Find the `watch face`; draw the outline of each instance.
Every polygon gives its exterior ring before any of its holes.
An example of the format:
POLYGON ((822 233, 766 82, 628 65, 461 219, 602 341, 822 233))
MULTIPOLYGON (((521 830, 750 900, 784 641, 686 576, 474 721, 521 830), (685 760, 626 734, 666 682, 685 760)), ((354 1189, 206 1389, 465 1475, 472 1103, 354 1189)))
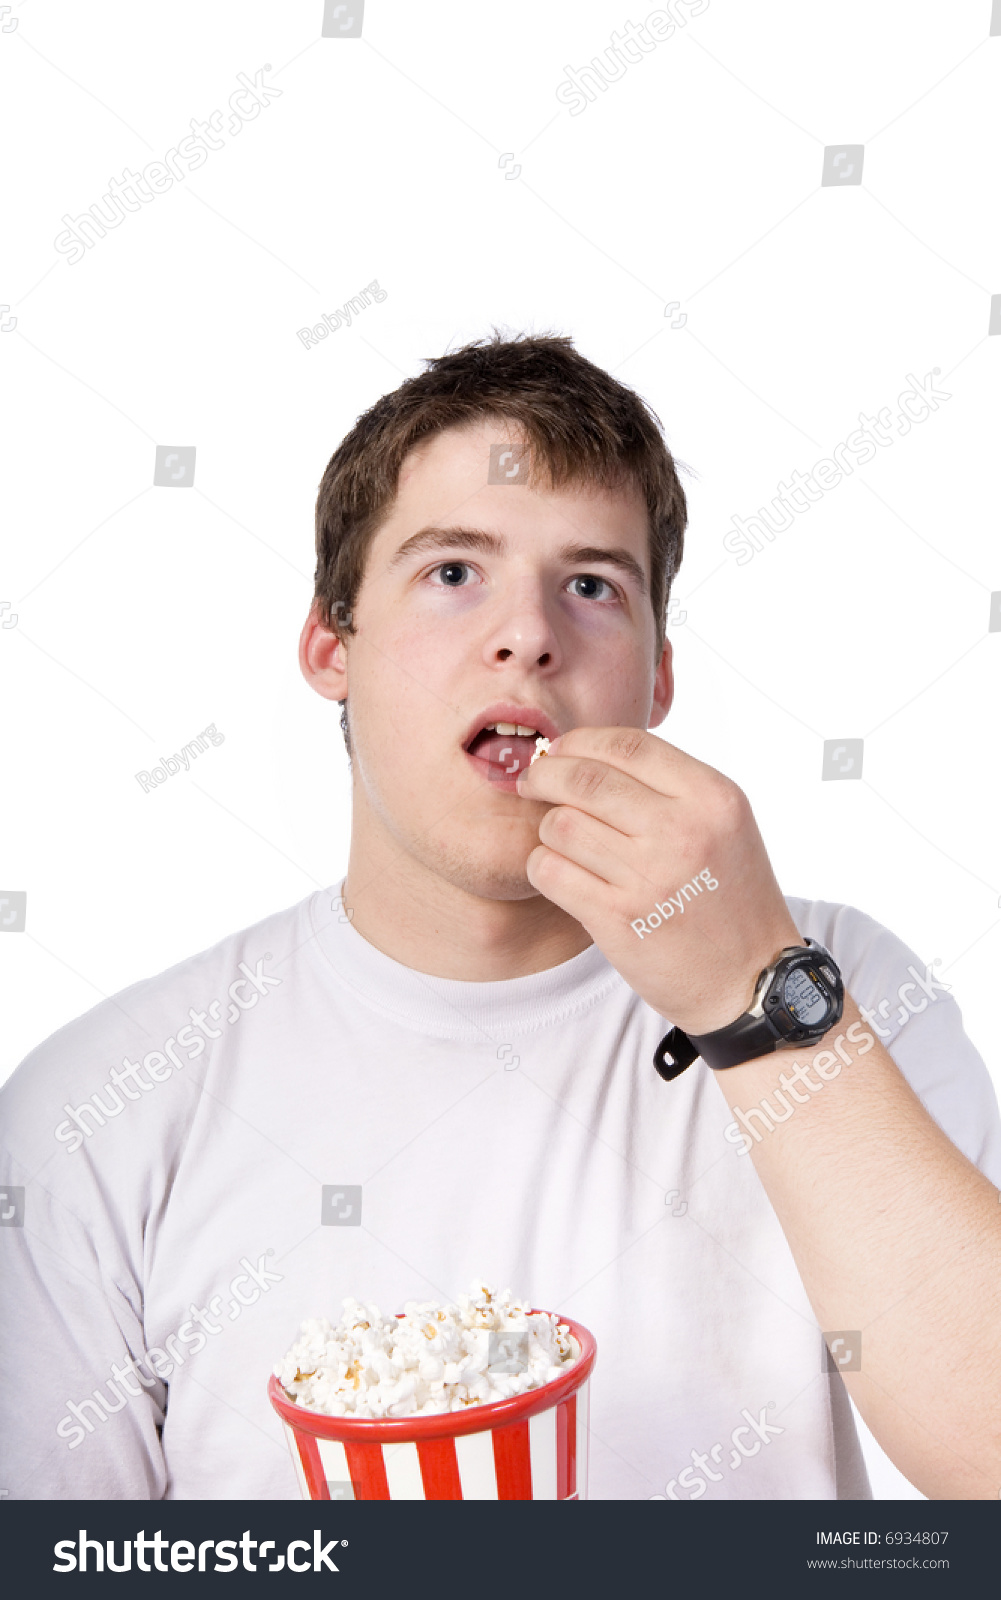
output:
POLYGON ((829 1007, 828 995, 814 980, 806 969, 799 967, 790 972, 784 980, 782 995, 784 1005, 798 1026, 815 1027, 826 1017, 829 1007))

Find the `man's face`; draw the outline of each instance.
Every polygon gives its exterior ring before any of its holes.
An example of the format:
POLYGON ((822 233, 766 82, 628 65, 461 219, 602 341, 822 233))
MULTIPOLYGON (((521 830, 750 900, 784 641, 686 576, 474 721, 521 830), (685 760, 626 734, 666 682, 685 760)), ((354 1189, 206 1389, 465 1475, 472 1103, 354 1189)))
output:
POLYGON ((637 490, 609 493, 586 488, 528 489, 526 463, 511 482, 487 482, 492 444, 520 451, 512 426, 492 420, 437 435, 409 455, 401 471, 396 502, 370 548, 353 616, 356 633, 346 641, 346 678, 354 773, 355 828, 380 830, 389 846, 464 891, 490 899, 523 899, 536 895, 524 872, 545 807, 517 796, 515 775, 531 761, 537 731, 551 738, 576 726, 655 726, 668 713, 672 691, 669 645, 655 662, 656 626, 649 598, 648 514, 637 490), (503 730, 504 725, 534 730, 528 735, 503 730))

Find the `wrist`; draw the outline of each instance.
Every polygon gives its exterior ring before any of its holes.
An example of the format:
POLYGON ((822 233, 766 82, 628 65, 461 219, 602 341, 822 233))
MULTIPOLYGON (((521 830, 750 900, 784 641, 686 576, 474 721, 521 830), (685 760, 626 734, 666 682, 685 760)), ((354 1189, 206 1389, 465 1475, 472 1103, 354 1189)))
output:
MULTIPOLYGON (((812 1074, 818 1089, 827 1077, 841 1074, 841 1066, 847 1065, 846 1056, 852 1060, 871 1049, 871 1034, 859 1031, 865 1028, 855 1003, 846 989, 844 995, 842 1015, 822 1036, 807 1043, 779 1045, 774 1052, 739 1063, 732 1068, 714 1074, 731 1106, 739 1101, 743 1106, 749 1099, 756 1100, 778 1088, 782 1077, 794 1071, 799 1064, 807 1074, 812 1074), (860 1025, 854 1031, 858 1038, 848 1036, 856 1023, 860 1025)), ((807 1087, 813 1089, 808 1079, 807 1087)))
POLYGON ((775 962, 784 950, 805 947, 805 941, 791 921, 783 927, 773 928, 756 942, 752 957, 742 960, 740 971, 727 973, 724 978, 707 981, 697 1003, 680 1011, 669 1006, 662 1014, 690 1036, 700 1036, 714 1032, 735 1022, 752 1004, 757 984, 762 972, 775 962))
POLYGON ((660 1042, 654 1056, 654 1067, 665 1081, 672 1081, 699 1056, 714 1071, 730 1070, 747 1061, 772 1054, 784 1045, 803 1046, 818 1043, 841 1019, 845 990, 839 969, 830 952, 816 940, 810 937, 780 950, 777 956, 758 973, 751 1001, 734 1020, 718 1028, 694 1034, 676 1024, 660 1042))

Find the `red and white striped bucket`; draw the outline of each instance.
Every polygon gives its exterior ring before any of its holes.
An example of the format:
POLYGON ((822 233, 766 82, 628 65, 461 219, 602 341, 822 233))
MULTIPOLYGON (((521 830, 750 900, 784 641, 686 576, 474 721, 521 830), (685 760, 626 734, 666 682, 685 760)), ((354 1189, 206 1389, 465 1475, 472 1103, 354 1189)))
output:
POLYGON ((566 1372, 551 1382, 512 1399, 436 1415, 381 1419, 329 1416, 289 1402, 274 1374, 267 1385, 270 1401, 283 1423, 303 1497, 308 1500, 350 1499, 365 1500, 566 1500, 587 1498, 589 1383, 597 1352, 594 1336, 580 1325, 565 1319, 577 1357, 566 1372))

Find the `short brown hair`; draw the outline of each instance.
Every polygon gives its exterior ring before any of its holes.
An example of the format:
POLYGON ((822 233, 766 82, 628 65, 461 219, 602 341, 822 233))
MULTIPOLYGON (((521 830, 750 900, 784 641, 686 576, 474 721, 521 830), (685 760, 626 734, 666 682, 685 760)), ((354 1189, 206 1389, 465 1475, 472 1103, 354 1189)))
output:
POLYGON ((686 497, 656 414, 640 396, 577 352, 569 335, 523 335, 507 340, 494 328, 492 336, 425 362, 426 370, 382 397, 359 419, 331 457, 320 484, 316 507, 316 548, 315 599, 322 622, 342 634, 354 633, 352 617, 371 540, 396 496, 401 465, 414 447, 438 433, 489 417, 511 421, 529 444, 533 475, 545 476, 553 488, 580 483, 614 491, 632 484, 645 496, 650 521, 650 597, 657 625, 657 653, 663 648, 670 586, 681 562, 687 515, 686 497))

